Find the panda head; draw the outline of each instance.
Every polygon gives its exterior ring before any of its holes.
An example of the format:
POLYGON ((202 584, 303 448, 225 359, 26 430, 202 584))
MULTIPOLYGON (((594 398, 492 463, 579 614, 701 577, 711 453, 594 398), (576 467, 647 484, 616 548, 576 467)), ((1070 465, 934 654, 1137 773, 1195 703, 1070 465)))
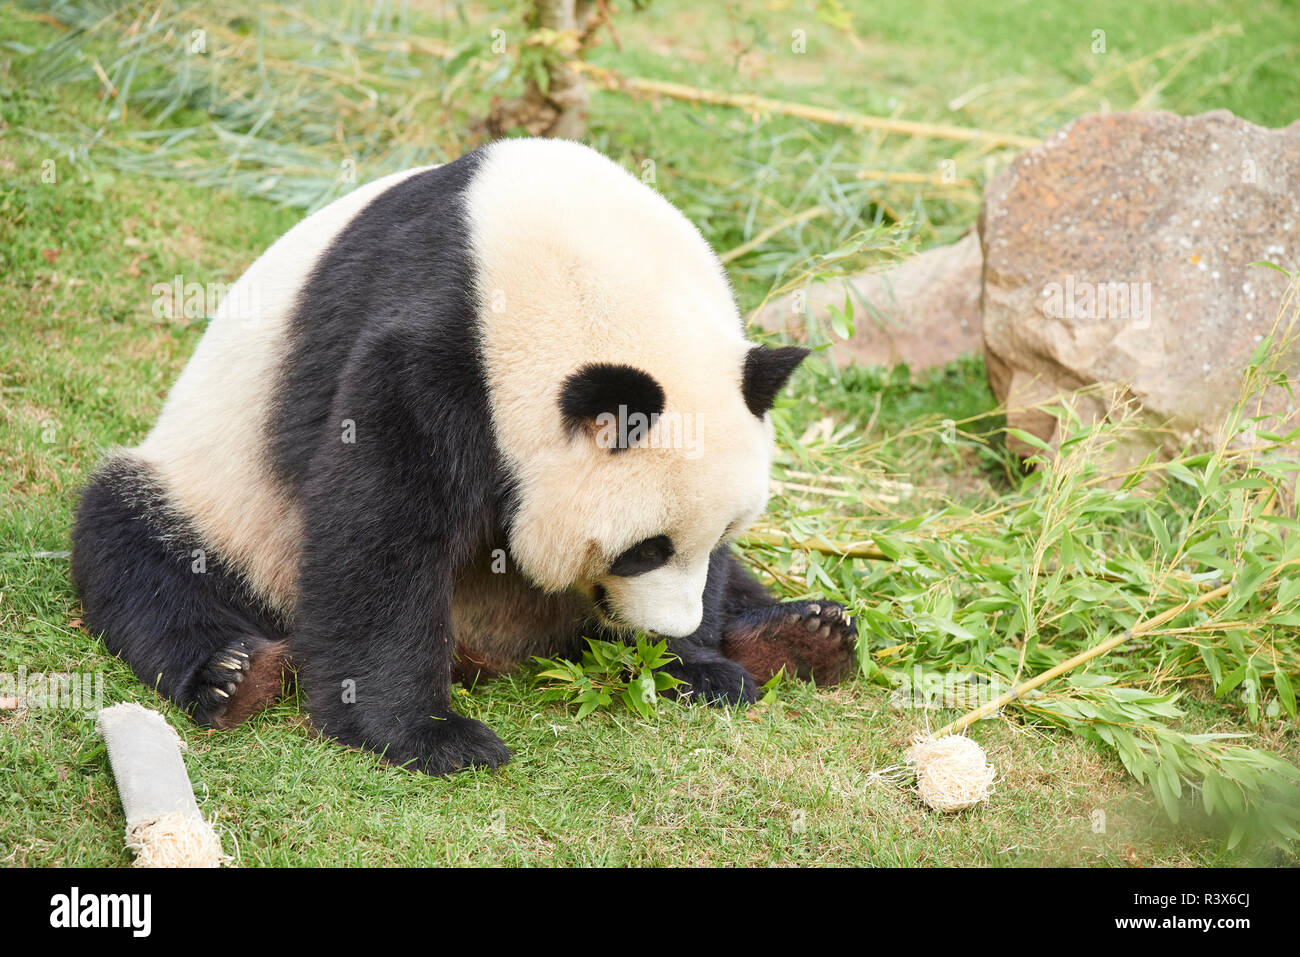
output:
POLYGON ((711 554, 746 528, 765 509, 773 440, 767 413, 779 391, 807 352, 795 347, 771 349, 749 345, 743 354, 731 357, 735 366, 712 371, 721 381, 676 400, 652 373, 630 364, 591 361, 562 380, 555 411, 572 470, 557 483, 536 483, 512 527, 511 548, 546 586, 575 588, 588 595, 604 623, 615 628, 644 630, 667 637, 684 637, 700 627, 711 554))
POLYGON ((806 353, 802 349, 762 349, 746 338, 727 273, 699 230, 654 189, 595 151, 567 140, 502 139, 486 147, 465 196, 476 274, 478 327, 495 443, 503 458, 512 494, 506 530, 513 563, 532 583, 548 591, 582 590, 611 624, 673 636, 689 635, 700 625, 710 553, 741 531, 766 507, 773 431, 767 414, 778 391, 806 353))

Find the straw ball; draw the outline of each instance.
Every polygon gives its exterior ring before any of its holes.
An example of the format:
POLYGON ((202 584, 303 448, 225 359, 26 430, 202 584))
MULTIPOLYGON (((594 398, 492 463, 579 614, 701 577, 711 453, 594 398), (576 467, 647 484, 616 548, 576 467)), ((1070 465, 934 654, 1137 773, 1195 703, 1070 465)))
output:
POLYGON ((915 766, 917 775, 917 791, 922 801, 930 807, 943 812, 953 812, 971 807, 987 799, 997 772, 988 762, 984 751, 974 740, 961 735, 949 735, 936 739, 924 734, 915 738, 906 759, 915 766))

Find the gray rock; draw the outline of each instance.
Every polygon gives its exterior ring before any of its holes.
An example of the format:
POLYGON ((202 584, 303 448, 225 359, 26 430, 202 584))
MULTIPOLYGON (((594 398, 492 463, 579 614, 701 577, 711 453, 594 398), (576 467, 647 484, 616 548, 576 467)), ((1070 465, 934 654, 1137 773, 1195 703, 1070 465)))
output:
POLYGON ((944 364, 963 354, 978 354, 982 346, 979 299, 981 255, 978 237, 972 232, 954 244, 928 250, 885 272, 857 274, 849 279, 816 283, 802 291, 776 299, 758 312, 752 321, 767 332, 785 332, 797 341, 804 341, 810 317, 829 323, 829 306, 843 307, 847 291, 854 307, 855 329, 852 339, 834 341, 830 354, 840 364, 850 363, 892 365, 902 361, 915 369, 944 364))
MULTIPOLYGON (((1278 131, 1258 127, 1223 110, 1190 118, 1161 112, 1087 115, 1062 128, 1042 146, 1027 150, 988 184, 979 225, 984 264, 982 293, 984 345, 990 382, 997 397, 1009 407, 1008 423, 1049 441, 1058 439, 1054 417, 1023 409, 1071 390, 1097 386, 1095 397, 1080 399, 1080 411, 1095 418, 1107 414, 1113 399, 1138 404, 1145 422, 1166 426, 1172 442, 1214 433, 1241 392, 1242 374, 1259 342, 1274 329, 1288 277, 1252 263, 1263 259, 1293 270, 1300 262, 1300 122, 1278 131)), ((1280 389, 1266 395, 1265 411, 1284 413, 1291 402, 1280 389)), ((1291 371, 1300 371, 1300 356, 1291 356, 1291 371)))

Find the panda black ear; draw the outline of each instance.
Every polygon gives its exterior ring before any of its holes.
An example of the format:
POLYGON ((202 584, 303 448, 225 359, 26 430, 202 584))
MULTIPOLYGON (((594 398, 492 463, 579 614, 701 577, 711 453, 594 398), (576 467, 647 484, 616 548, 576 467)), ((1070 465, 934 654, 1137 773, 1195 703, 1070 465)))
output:
POLYGON ((659 383, 648 373, 628 365, 607 363, 590 363, 566 378, 561 389, 559 404, 565 427, 572 434, 584 429, 595 434, 603 424, 597 421, 601 415, 610 415, 625 424, 632 415, 643 415, 647 423, 664 410, 665 394, 659 383))
POLYGON ((761 418, 771 409, 777 394, 800 363, 810 354, 809 350, 798 347, 785 347, 773 349, 757 346, 749 350, 745 360, 742 379, 742 393, 747 406, 754 415, 761 418))

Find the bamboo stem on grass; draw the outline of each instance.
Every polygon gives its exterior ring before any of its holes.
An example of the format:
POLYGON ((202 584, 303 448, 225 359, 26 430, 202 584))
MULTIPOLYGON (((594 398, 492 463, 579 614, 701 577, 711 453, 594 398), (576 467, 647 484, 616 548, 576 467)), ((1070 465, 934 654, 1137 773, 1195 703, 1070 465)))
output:
POLYGON ((935 738, 960 732, 975 722, 996 711, 1042 685, 1082 664, 1101 656, 1133 638, 1159 627, 1166 622, 1188 610, 1229 594, 1232 584, 1228 583, 1168 610, 1154 617, 1137 623, 1132 627, 1093 647, 1072 657, 1035 677, 1014 687, 994 700, 979 707, 945 726, 934 734, 935 738))
POLYGON ((865 558, 877 560, 889 560, 888 556, 870 542, 859 542, 844 544, 833 542, 821 536, 803 540, 797 540, 781 533, 750 530, 739 544, 752 545, 785 546, 798 551, 814 551, 828 555, 853 558, 865 558))
POLYGON ((604 83, 607 89, 648 96, 664 96, 677 100, 738 108, 753 113, 775 113, 829 125, 925 138, 933 138, 1026 148, 1042 145, 1040 138, 941 124, 918 122, 821 107, 748 94, 712 90, 679 83, 636 77, 627 77, 582 61, 572 61, 570 65, 578 71, 589 73, 604 83))
POLYGON ((749 240, 721 254, 718 259, 725 264, 745 254, 762 245, 769 239, 788 228, 828 214, 832 211, 824 205, 817 205, 778 222, 759 232, 749 240))
POLYGON ((859 180, 877 180, 888 183, 927 185, 959 189, 964 188, 973 188, 977 185, 974 180, 967 178, 958 178, 946 180, 940 175, 903 171, 860 170, 855 173, 855 178, 859 180))

